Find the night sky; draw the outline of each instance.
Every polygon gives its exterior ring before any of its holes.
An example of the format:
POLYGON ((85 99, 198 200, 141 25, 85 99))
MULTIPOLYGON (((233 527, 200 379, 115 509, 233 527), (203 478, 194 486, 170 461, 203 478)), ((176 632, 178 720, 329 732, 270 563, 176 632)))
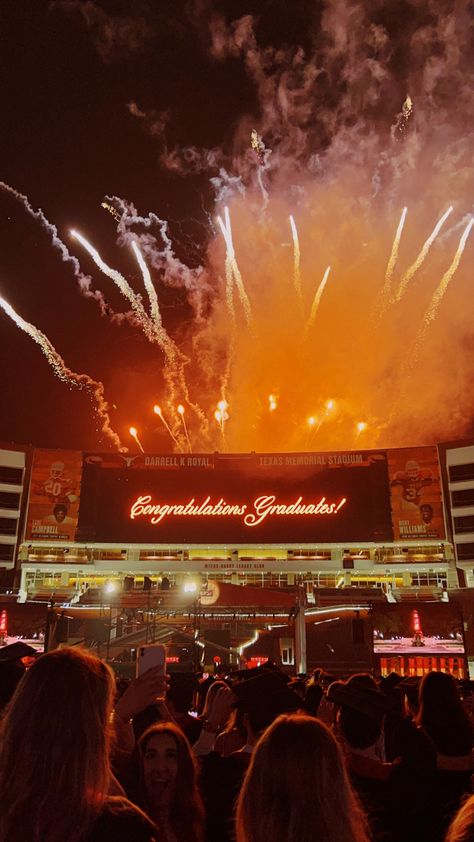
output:
MULTIPOLYGON (((244 143, 237 135, 242 117, 259 126, 263 102, 237 48, 217 62, 209 34, 251 15, 259 48, 324 49, 319 20, 325 4, 303 0, 229 0, 222 2, 167 0, 55 0, 3 0, 0 7, 2 88, 1 179, 28 197, 33 207, 42 209, 72 253, 79 257, 82 269, 115 309, 127 309, 111 282, 101 275, 84 252, 72 244, 67 231, 74 226, 98 248, 104 258, 140 290, 141 278, 131 253, 117 247, 115 221, 99 206, 107 194, 132 201, 142 214, 151 210, 168 220, 177 255, 191 267, 204 260, 215 196, 209 177, 217 173, 190 166, 184 176, 163 163, 168 153, 184 147, 220 149, 221 159, 231 172, 244 143)), ((163 392, 160 358, 131 324, 113 325, 92 300, 82 297, 70 266, 62 262, 46 231, 10 196, 0 191, 0 294, 25 318, 43 330, 70 367, 104 381, 114 426, 124 438, 128 424, 145 416, 151 400, 163 392)), ((111 447, 98 432, 88 393, 70 388, 55 377, 38 347, 0 311, 1 404, 0 441, 96 450, 111 447)), ((431 2, 366 3, 372 19, 394 38, 390 59, 391 73, 400 79, 399 89, 372 109, 371 123, 388 133, 387 114, 395 114, 405 96, 409 60, 407 14, 413 31, 434 21, 438 4, 431 2)), ((156 279, 164 323, 177 339, 193 315, 184 290, 164 286, 156 279)), ((344 92, 340 80, 333 77, 320 92, 327 106, 336 108, 344 92)), ((147 433, 155 451, 170 449, 167 434, 151 417, 147 433)), ((348 26, 360 3, 340 2, 341 24, 348 26)), ((329 142, 323 126, 313 130, 314 153, 321 153, 329 142)))

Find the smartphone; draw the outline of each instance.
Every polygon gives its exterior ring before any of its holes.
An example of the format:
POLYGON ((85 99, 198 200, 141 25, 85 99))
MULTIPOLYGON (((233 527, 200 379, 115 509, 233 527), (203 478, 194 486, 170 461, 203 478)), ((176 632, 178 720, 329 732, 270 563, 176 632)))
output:
POLYGON ((150 644, 138 647, 137 652, 136 673, 137 677, 150 669, 156 669, 159 673, 164 676, 166 672, 166 647, 162 644, 150 644))

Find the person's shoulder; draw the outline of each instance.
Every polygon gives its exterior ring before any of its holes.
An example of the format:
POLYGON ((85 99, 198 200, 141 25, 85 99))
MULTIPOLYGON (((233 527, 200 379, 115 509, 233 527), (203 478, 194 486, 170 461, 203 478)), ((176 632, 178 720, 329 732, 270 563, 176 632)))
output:
POLYGON ((91 832, 87 838, 87 842, 125 842, 129 842, 130 838, 137 842, 158 842, 155 826, 144 812, 123 796, 109 796, 105 800, 97 820, 91 832))

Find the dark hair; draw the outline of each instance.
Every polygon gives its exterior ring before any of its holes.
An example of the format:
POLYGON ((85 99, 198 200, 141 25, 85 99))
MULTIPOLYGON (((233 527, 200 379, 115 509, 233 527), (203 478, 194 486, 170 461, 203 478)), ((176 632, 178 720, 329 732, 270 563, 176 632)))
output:
POLYGON ((237 805, 237 842, 342 842, 367 842, 368 836, 362 811, 349 783, 342 754, 332 733, 324 724, 315 718, 302 715, 282 715, 266 730, 257 745, 244 780, 237 805))
MULTIPOLYGON (((177 754, 177 766, 176 787, 170 813, 170 818, 173 831, 180 842, 202 842, 204 830, 204 809, 197 784, 197 764, 189 742, 184 734, 178 726, 171 722, 167 722, 151 726, 141 737, 138 746, 143 768, 143 759, 149 742, 153 737, 163 735, 171 736, 176 744, 177 754)), ((153 814, 153 805, 147 803, 142 771, 142 806, 153 814)))
POLYGON ((53 510, 53 514, 56 515, 59 511, 63 511, 67 516, 68 508, 65 504, 61 503, 58 503, 54 506, 53 510))
POLYGON ((353 709, 344 705, 340 708, 338 721, 341 732, 344 738, 351 747, 356 748, 363 749, 373 745, 377 741, 380 736, 382 727, 382 718, 368 715, 353 709))
POLYGON ((467 713, 464 708, 453 676, 440 672, 431 672, 424 676, 420 687, 419 694, 420 708, 418 716, 418 723, 432 739, 439 753, 449 756, 463 756, 469 754, 473 746, 473 729, 467 713))
POLYGON ((323 693, 322 689, 319 684, 313 683, 306 687, 304 699, 304 710, 310 715, 317 716, 319 706, 323 693))
POLYGON ((109 749, 109 724, 114 694, 114 679, 110 668, 96 657, 78 649, 66 648, 50 652, 40 657, 23 676, 11 701, 2 725, 0 752, 0 838, 14 842, 65 842, 77 842, 85 836, 100 812, 110 782, 109 749))
POLYGON ((197 681, 194 675, 190 675, 177 673, 172 673, 170 680, 170 686, 167 692, 167 700, 171 702, 178 713, 187 713, 190 709, 193 702, 194 693, 197 687, 197 681))

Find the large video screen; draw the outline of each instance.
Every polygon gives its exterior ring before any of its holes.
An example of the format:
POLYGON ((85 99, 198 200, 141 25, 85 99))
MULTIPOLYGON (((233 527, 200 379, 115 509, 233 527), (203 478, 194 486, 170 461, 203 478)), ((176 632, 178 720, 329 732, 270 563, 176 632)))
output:
POLYGON ((22 641, 30 645, 38 651, 43 653, 48 605, 36 603, 20 603, 0 600, 0 617, 2 618, 0 628, 0 647, 22 641))
POLYGON ((452 656, 464 655, 465 651, 462 617, 458 606, 450 602, 418 602, 382 605, 376 604, 372 608, 373 642, 374 654, 390 657, 392 655, 427 656, 431 655, 452 656))
POLYGON ((386 451, 355 451, 342 453, 290 454, 130 456, 86 454, 84 458, 77 541, 166 544, 193 543, 296 543, 390 541, 393 536, 387 458, 386 451))

